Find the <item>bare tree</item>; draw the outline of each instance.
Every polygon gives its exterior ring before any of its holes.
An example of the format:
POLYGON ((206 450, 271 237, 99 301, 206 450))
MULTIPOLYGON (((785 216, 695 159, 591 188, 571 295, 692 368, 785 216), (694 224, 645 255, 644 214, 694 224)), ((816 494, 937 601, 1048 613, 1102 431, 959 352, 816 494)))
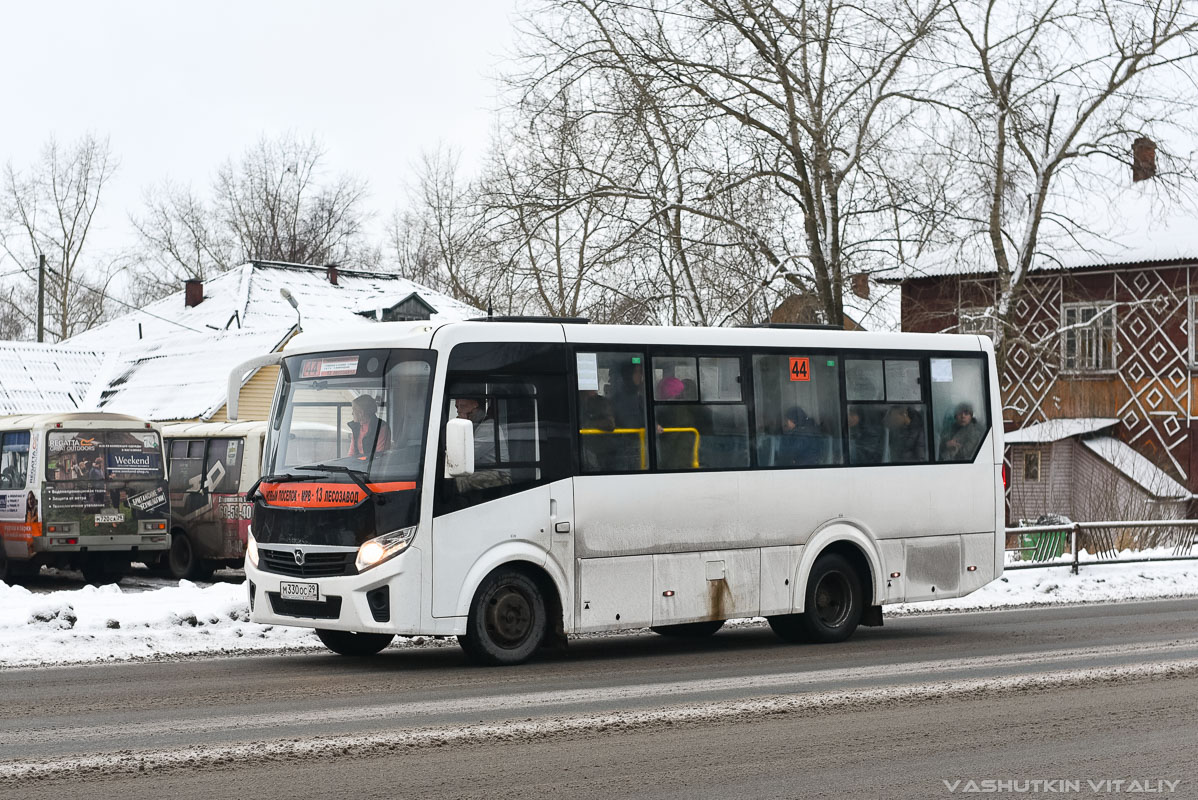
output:
POLYGON ((1021 334, 1013 310, 1030 271, 1038 264, 1055 259, 1055 242, 1073 243, 1085 230, 1076 207, 1099 205, 1111 186, 1129 175, 1129 146, 1135 138, 1169 122, 1194 94, 1193 81, 1184 69, 1198 50, 1198 17, 1187 11, 1183 0, 1155 0, 1145 3, 1102 0, 1038 0, 1013 9, 995 0, 951 0, 951 15, 963 43, 960 66, 953 65, 958 109, 972 138, 962 160, 972 165, 971 179, 962 183, 968 227, 962 239, 962 257, 991 260, 998 276, 991 307, 984 312, 993 319, 1000 359, 1021 334), (1119 164, 1119 178, 1114 182, 1105 179, 1104 166, 1119 164))
POLYGON ((166 182, 148 191, 145 214, 133 221, 141 237, 144 255, 138 279, 144 295, 152 296, 175 290, 185 278, 202 278, 254 259, 316 264, 340 263, 367 255, 363 228, 369 217, 364 207, 367 191, 365 182, 346 173, 330 177, 323 172, 325 153, 317 140, 287 135, 277 140, 261 140, 238 161, 229 160, 219 168, 207 201, 188 188, 166 182))
POLYGON ((799 290, 817 295, 822 318, 839 324, 843 311, 842 287, 849 274, 877 267, 903 237, 893 229, 921 211, 918 197, 901 181, 880 179, 904 157, 896 144, 921 95, 910 58, 931 34, 942 7, 939 0, 858 5, 836 0, 779 4, 762 0, 680 0, 664 3, 632 4, 610 0, 558 0, 535 18, 531 69, 518 79, 528 98, 548 85, 566 88, 574 97, 570 107, 579 121, 604 113, 622 118, 629 149, 601 171, 592 163, 592 196, 622 196, 632 201, 629 220, 639 242, 658 257, 667 292, 690 306, 670 320, 713 325, 751 308, 757 289, 784 278, 799 290), (708 269, 722 260, 737 265, 741 279, 712 293, 710 288, 730 281, 737 271, 708 269))
POLYGON ((20 273, 19 281, 0 297, 4 309, 1 327, 8 336, 27 334, 37 329, 37 288, 39 255, 46 257, 45 302, 45 327, 48 337, 58 341, 90 327, 103 318, 109 283, 121 266, 114 260, 89 259, 89 234, 104 191, 117 166, 110 152, 108 140, 89 135, 65 149, 51 138, 38 161, 25 170, 17 170, 10 161, 5 168, 0 196, 0 245, 7 262, 14 264, 20 273))

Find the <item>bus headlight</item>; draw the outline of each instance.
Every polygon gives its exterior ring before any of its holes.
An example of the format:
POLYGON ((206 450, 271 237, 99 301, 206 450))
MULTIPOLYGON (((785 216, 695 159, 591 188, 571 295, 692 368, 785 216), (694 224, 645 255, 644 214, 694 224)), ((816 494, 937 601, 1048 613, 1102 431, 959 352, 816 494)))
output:
POLYGON ((247 534, 246 559, 254 568, 258 568, 259 558, 258 549, 254 538, 251 533, 247 534))
POLYGON ((357 570, 361 572, 379 564, 405 551, 415 537, 418 526, 412 526, 376 537, 362 544, 359 548, 355 563, 357 570))

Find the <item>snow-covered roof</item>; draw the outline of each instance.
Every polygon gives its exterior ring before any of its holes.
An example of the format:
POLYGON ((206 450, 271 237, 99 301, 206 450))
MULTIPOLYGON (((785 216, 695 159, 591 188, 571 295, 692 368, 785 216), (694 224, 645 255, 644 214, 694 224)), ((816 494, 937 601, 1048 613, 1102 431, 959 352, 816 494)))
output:
POLYGON ((482 311, 396 275, 338 269, 334 285, 325 267, 253 261, 204 281, 202 302, 188 307, 183 290, 66 340, 74 350, 111 354, 108 365, 88 372, 90 388, 78 392, 84 406, 127 413, 155 420, 209 418, 225 404, 229 368, 252 357, 276 351, 286 342, 301 318, 304 332, 336 331, 341 335, 358 330, 367 338, 379 323, 358 313, 363 308, 389 307, 413 294, 432 310, 432 322, 451 321, 484 315, 482 311), (286 289, 298 303, 300 317, 279 290, 286 289))
POLYGON ((1113 437, 1103 436, 1083 440, 1082 444, 1146 491, 1154 497, 1160 499, 1187 499, 1191 495, 1187 489, 1127 444, 1113 437))
POLYGON ((1061 418, 1033 424, 1004 435, 1005 445, 1050 443, 1072 437, 1096 433, 1119 424, 1119 420, 1111 418, 1061 418))
POLYGON ((281 336, 297 323, 297 313, 279 293, 285 287, 298 303, 304 329, 334 328, 344 332, 346 326, 362 326, 375 324, 357 313, 361 309, 374 310, 380 297, 390 306, 414 293, 434 310, 432 321, 450 321, 483 315, 483 311, 393 274, 338 270, 336 286, 329 281, 327 268, 271 262, 252 262, 219 274, 203 283, 203 302, 188 308, 182 290, 69 339, 71 345, 118 350, 139 339, 154 341, 190 339, 199 334, 230 330, 271 330, 281 336))
POLYGON ((0 350, 0 414, 6 415, 72 411, 85 407, 85 398, 103 363, 104 355, 95 349, 25 342, 1 342, 0 350))
MULTIPOLYGON (((1198 205, 1186 197, 1172 197, 1159 180, 1150 180, 1125 186, 1107 199, 1093 195, 1061 200, 1047 212, 1032 272, 1052 272, 1143 263, 1198 262, 1198 205)), ((883 280, 896 281, 950 275, 995 274, 993 251, 988 238, 979 234, 952 247, 933 252, 911 264, 887 274, 883 280)))
POLYGON ((181 337, 149 342, 121 351, 115 366, 100 377, 86 400, 89 405, 104 410, 114 410, 152 420, 209 418, 225 405, 228 375, 231 367, 255 356, 274 352, 284 339, 272 330, 215 331, 186 340, 181 337))
POLYGON ((882 284, 870 280, 870 298, 861 298, 851 291, 845 291, 843 295, 843 313, 865 330, 881 332, 897 332, 901 330, 901 292, 894 285, 882 284))

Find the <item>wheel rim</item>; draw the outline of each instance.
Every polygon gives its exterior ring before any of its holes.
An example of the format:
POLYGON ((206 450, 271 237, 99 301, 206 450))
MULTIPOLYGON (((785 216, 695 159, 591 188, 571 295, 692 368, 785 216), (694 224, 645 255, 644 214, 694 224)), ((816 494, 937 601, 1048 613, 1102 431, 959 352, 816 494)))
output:
POLYGON ((502 648, 511 649, 518 647, 530 636, 534 626, 532 604, 529 597, 515 586, 501 586, 491 597, 488 602, 485 622, 487 631, 494 643, 502 648))
POLYGON ((832 628, 839 627, 846 621, 850 613, 852 601, 850 585, 846 576, 842 572, 832 571, 822 576, 816 586, 814 595, 816 616, 823 625, 832 628))

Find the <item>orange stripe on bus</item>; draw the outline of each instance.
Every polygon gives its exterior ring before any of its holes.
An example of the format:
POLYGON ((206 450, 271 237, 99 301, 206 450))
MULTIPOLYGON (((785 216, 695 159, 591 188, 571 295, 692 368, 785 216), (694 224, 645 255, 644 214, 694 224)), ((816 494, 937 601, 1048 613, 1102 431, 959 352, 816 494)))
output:
MULTIPOLYGON (((301 508, 324 508, 353 506, 368 496, 357 484, 335 483, 304 483, 262 483, 258 490, 267 505, 278 507, 301 508)), ((372 491, 381 493, 411 490, 416 488, 416 482, 383 482, 367 484, 372 491)))

